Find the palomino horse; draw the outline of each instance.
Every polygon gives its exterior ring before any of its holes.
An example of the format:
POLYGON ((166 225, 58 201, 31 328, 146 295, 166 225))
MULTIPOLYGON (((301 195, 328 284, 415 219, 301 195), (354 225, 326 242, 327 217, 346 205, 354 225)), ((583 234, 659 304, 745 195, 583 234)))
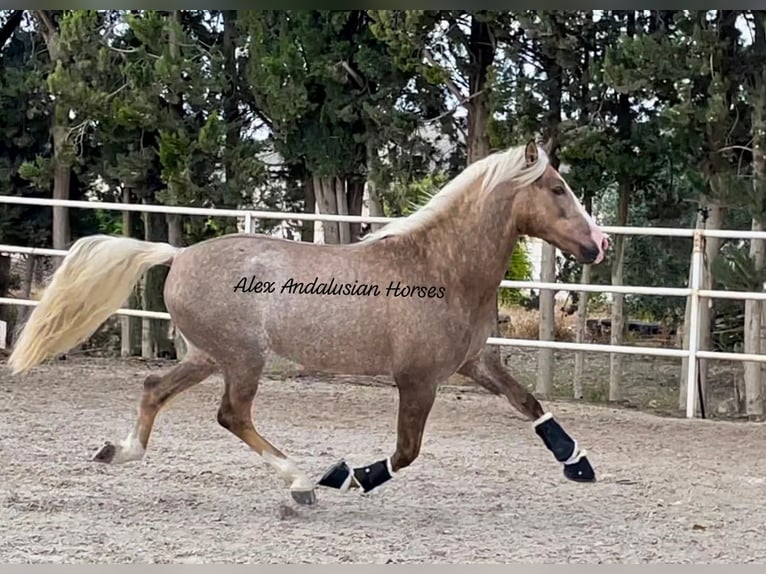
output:
POLYGON ((596 476, 585 454, 540 402, 503 369, 497 356, 484 345, 492 331, 498 287, 520 233, 541 238, 587 263, 600 263, 609 244, 540 147, 531 142, 474 162, 413 215, 393 222, 358 243, 347 245, 314 245, 260 235, 232 234, 183 248, 122 237, 91 236, 76 240, 26 323, 8 363, 17 374, 85 340, 109 316, 121 306, 142 274, 154 264, 170 266, 163 295, 172 319, 189 346, 185 357, 165 374, 146 377, 135 426, 122 443, 104 445, 94 460, 112 464, 138 460, 144 456, 156 415, 170 399, 221 370, 225 388, 217 414, 217 422, 251 447, 284 478, 296 503, 315 504, 315 484, 294 461, 258 433, 253 423, 252 408, 268 351, 294 361, 313 371, 358 375, 390 375, 395 382, 399 395, 396 448, 391 456, 364 467, 350 468, 343 460, 332 466, 317 483, 328 488, 374 490, 419 456, 424 429, 440 383, 459 372, 496 394, 502 394, 525 416, 571 480, 592 482, 596 476))

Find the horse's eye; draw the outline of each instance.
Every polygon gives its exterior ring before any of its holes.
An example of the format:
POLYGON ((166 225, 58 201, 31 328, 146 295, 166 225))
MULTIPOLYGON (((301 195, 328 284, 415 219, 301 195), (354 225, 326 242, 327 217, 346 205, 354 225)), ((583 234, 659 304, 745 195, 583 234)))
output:
POLYGON ((565 194, 566 192, 565 188, 561 186, 557 186, 553 188, 552 189, 553 193, 556 195, 560 196, 565 194))

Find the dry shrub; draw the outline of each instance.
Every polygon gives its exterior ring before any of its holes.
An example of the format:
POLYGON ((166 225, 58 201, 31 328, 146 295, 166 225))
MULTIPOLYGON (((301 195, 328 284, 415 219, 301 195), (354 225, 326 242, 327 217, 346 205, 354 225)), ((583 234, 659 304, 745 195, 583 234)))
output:
MULTIPOLYGON (((532 310, 521 307, 501 307, 499 311, 501 320, 500 331, 503 337, 523 339, 539 339, 540 314, 538 310, 532 310), (504 317, 509 319, 503 323, 504 317)), ((567 315, 557 310, 555 316, 555 341, 574 341, 576 337, 577 315, 567 315)))

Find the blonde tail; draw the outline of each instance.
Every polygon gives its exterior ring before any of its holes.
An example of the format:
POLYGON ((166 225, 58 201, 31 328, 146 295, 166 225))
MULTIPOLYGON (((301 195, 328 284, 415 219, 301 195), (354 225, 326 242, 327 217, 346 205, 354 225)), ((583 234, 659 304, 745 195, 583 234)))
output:
POLYGON ((99 326, 127 300, 136 282, 150 267, 164 263, 169 264, 180 249, 165 243, 150 242, 124 237, 113 237, 105 235, 94 235, 79 239, 72 246, 53 276, 38 305, 34 308, 15 345, 8 362, 14 374, 25 371, 54 355, 65 352, 89 337, 99 326))

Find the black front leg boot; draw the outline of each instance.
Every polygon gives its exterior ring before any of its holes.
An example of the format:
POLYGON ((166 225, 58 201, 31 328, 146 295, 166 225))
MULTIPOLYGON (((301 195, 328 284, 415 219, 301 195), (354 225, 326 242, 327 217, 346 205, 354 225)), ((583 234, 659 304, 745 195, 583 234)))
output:
POLYGON ((554 418, 551 413, 547 413, 534 422, 535 432, 540 436, 546 446, 553 454, 557 461, 564 465, 563 473, 567 479, 579 482, 595 482, 595 473, 587 458, 585 451, 580 451, 577 442, 572 438, 568 434, 554 418))
POLYGON ((374 463, 368 466, 354 469, 354 479, 364 493, 368 492, 380 486, 392 478, 393 475, 390 464, 390 459, 385 459, 374 463))
POLYGON ((586 455, 586 451, 580 451, 575 461, 564 465, 564 476, 570 480, 578 482, 595 482, 595 473, 586 455))

